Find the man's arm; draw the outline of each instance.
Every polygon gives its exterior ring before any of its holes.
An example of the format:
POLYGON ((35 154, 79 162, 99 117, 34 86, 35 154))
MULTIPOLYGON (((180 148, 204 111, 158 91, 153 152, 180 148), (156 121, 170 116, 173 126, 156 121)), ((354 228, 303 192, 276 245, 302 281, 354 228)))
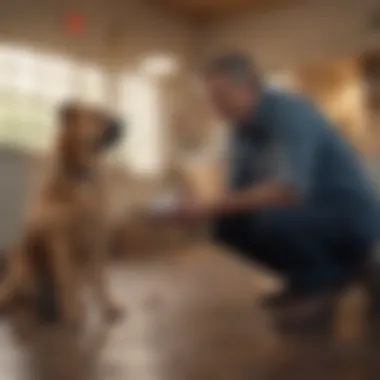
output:
POLYGON ((237 213, 249 210, 258 209, 262 207, 288 205, 297 203, 297 195, 292 187, 280 181, 266 181, 246 189, 231 193, 217 200, 211 210, 212 213, 221 214, 237 213))

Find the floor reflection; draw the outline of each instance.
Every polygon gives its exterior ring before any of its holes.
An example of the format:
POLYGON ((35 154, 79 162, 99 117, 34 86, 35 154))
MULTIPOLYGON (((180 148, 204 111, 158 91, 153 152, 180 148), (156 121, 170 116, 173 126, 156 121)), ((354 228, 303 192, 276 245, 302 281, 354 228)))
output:
POLYGON ((259 296, 277 285, 272 278, 260 270, 247 267, 230 256, 217 253, 212 248, 204 247, 164 260, 140 263, 127 263, 110 271, 111 282, 118 298, 128 310, 125 320, 110 329, 91 328, 84 339, 63 329, 43 327, 35 328, 27 343, 17 341, 8 322, 3 322, 0 331, 0 377, 8 380, 97 380, 151 380, 250 380, 254 379, 265 380, 333 380, 374 380, 380 377, 380 348, 370 331, 366 331, 363 316, 362 294, 355 289, 340 308, 333 336, 282 336, 274 331, 270 317, 259 306, 259 296))

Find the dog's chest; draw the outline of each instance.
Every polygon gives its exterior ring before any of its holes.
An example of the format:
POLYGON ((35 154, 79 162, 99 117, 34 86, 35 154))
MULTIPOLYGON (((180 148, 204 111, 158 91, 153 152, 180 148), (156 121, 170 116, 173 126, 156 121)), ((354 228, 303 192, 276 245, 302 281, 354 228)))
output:
POLYGON ((73 224, 70 233, 71 249, 74 259, 82 263, 87 263, 91 256, 95 255, 97 250, 99 250, 101 245, 102 245, 101 240, 102 233, 100 231, 100 225, 93 220, 77 220, 75 224, 73 224))
POLYGON ((84 217, 88 215, 96 214, 103 209, 105 201, 104 192, 101 186, 95 183, 85 182, 78 186, 72 194, 72 198, 71 201, 77 211, 84 217))
POLYGON ((103 200, 97 189, 91 189, 91 191, 77 192, 75 202, 75 207, 72 208, 70 228, 70 234, 74 253, 76 258, 87 261, 89 257, 95 253, 102 243, 104 230, 103 226, 104 212, 104 207, 103 200))

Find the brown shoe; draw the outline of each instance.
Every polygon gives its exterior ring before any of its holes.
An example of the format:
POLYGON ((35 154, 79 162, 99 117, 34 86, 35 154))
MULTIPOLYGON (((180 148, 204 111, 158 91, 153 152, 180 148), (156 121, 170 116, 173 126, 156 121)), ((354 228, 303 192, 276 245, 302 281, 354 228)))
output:
POLYGON ((330 332, 332 325, 334 304, 337 296, 330 292, 322 292, 324 293, 312 294, 296 295, 287 299, 287 301, 282 301, 281 305, 273 309, 276 327, 283 332, 316 333, 322 333, 330 332))

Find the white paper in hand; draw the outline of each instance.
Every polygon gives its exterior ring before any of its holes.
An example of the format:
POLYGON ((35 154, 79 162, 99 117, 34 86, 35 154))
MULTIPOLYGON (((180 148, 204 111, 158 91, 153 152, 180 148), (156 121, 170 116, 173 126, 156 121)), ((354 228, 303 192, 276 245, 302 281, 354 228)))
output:
POLYGON ((177 193, 172 192, 168 193, 161 195, 155 200, 152 202, 151 209, 151 213, 155 216, 159 216, 163 217, 168 216, 172 213, 177 209, 179 205, 181 200, 177 193))

